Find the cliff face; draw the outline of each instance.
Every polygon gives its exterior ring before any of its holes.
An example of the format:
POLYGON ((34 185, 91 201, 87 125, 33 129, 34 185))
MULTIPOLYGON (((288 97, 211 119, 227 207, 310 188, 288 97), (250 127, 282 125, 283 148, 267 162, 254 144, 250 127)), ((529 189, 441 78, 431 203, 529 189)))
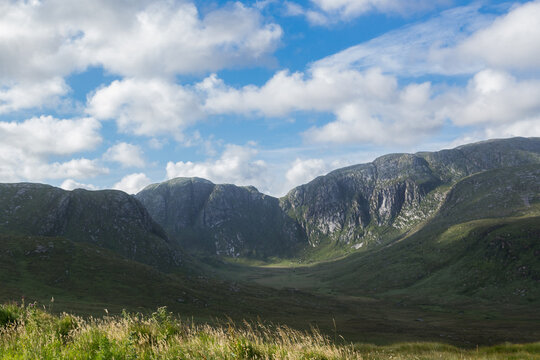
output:
MULTIPOLYGON (((18 184, 0 184, 0 232, 44 236, 63 236, 75 241, 89 242, 112 250, 125 257, 149 264, 177 266, 182 258, 180 246, 196 253, 263 258, 271 256, 293 256, 306 245, 315 247, 328 239, 357 248, 372 244, 381 244, 395 239, 413 229, 438 211, 452 193, 447 194, 454 184, 471 175, 494 169, 510 169, 529 164, 540 164, 540 138, 516 138, 476 143, 449 150, 428 153, 384 155, 371 163, 357 165, 337 170, 294 189, 281 199, 262 194, 253 187, 214 184, 207 180, 195 178, 180 178, 149 186, 134 197, 118 191, 66 191, 46 185, 22 183, 18 184)), ((493 211, 502 211, 500 207, 495 206, 493 211)))
POLYGON ((253 187, 240 187, 233 185, 217 185, 203 179, 193 178, 178 178, 163 183, 151 185, 136 195, 148 210, 151 215, 167 232, 172 238, 178 241, 180 245, 191 251, 230 256, 241 256, 264 257, 276 255, 283 256, 291 255, 306 241, 301 228, 280 208, 278 199, 262 194, 253 187))
POLYGON ((140 202, 131 196, 122 192, 110 190, 102 191, 91 191, 81 190, 67 191, 47 185, 22 183, 18 184, 0 184, 0 231, 4 233, 24 234, 39 236, 64 237, 74 241, 91 243, 114 251, 124 257, 160 267, 173 267, 179 265, 182 259, 182 252, 171 244, 161 227, 153 220, 140 202))
POLYGON ((282 208, 306 230, 311 245, 315 246, 325 239, 337 240, 345 243, 359 243, 361 247, 366 242, 382 240, 384 233, 398 234, 408 230, 434 213, 443 201, 447 187, 456 181, 472 174, 503 167, 511 167, 540 162, 540 139, 515 138, 504 140, 495 140, 463 146, 455 149, 429 153, 385 155, 368 164, 357 165, 337 170, 290 191, 281 201, 282 208))

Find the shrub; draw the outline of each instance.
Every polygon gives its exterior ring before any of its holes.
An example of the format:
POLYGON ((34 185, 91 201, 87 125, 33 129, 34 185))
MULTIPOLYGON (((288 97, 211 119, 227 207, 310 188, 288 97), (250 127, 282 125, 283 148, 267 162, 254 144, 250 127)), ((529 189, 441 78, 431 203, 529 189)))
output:
POLYGON ((17 323, 22 317, 22 309, 16 305, 12 304, 6 305, 0 305, 0 327, 4 327, 8 325, 17 323))

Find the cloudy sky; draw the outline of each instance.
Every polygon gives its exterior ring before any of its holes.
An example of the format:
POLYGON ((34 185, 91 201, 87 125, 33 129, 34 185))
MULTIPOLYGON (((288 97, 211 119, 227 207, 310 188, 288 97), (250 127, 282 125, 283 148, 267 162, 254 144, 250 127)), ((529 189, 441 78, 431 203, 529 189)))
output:
POLYGON ((381 0, 267 0, 234 2, 191 0, 0 0, 0 182, 43 182, 69 189, 81 187, 91 189, 117 188, 133 194, 148 184, 180 176, 198 176, 220 183, 256 186, 261 191, 276 195, 338 167, 369 161, 384 153, 434 150, 485 139, 518 136, 540 136, 540 1, 381 0))

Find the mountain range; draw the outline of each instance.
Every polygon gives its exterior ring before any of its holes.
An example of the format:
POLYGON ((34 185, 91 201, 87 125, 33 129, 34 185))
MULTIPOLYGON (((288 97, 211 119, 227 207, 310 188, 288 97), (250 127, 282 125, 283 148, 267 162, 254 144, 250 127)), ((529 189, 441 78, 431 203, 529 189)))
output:
MULTIPOLYGON (((274 319, 290 320, 287 309, 294 309, 303 322, 315 314, 334 313, 348 315, 340 320, 356 334, 360 325, 351 319, 359 316, 368 317, 362 308, 378 307, 373 301, 390 304, 401 314, 404 302, 416 304, 415 311, 426 311, 421 302, 457 307, 490 303, 498 309, 511 305, 530 320, 532 311, 540 302, 540 138, 513 138, 487 141, 441 151, 385 155, 373 161, 336 170, 295 188, 280 199, 260 193, 255 187, 218 184, 199 178, 178 178, 149 186, 134 196, 113 190, 89 191, 80 189, 67 191, 47 185, 24 183, 0 185, 0 279, 3 285, 0 301, 25 296, 42 300, 53 295, 64 300, 63 306, 92 313, 99 308, 148 307, 164 304, 181 312, 192 311, 202 316, 236 312, 240 316, 266 314, 274 319)), ((417 325, 405 321, 396 331, 417 331, 417 325)), ((527 336, 536 336, 540 331, 537 326, 530 326, 527 336)))

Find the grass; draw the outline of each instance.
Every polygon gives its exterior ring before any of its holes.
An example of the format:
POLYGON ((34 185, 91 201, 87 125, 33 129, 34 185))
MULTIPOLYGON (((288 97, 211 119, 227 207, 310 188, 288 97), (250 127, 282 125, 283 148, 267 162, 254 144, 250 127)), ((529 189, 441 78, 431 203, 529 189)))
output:
POLYGON ((385 346, 345 343, 336 333, 333 338, 322 335, 315 327, 308 331, 297 331, 286 326, 246 321, 236 324, 230 320, 217 325, 199 324, 177 318, 163 306, 149 316, 125 312, 120 316, 106 316, 102 318, 83 318, 65 313, 54 315, 33 303, 18 305, 10 304, 0 305, 0 359, 220 359, 405 359, 540 359, 540 343, 524 344, 504 344, 488 347, 478 347, 474 349, 464 349, 440 343, 402 343, 385 346))
MULTIPOLYGON (((52 237, 0 234, 0 303, 24 297, 29 301, 47 302, 54 295, 56 302, 50 313, 66 311, 86 316, 101 316, 105 307, 112 315, 119 316, 124 308, 149 315, 159 306, 166 306, 171 311, 198 324, 211 324, 211 329, 220 329, 214 317, 229 317, 241 325, 243 319, 256 322, 258 318, 289 326, 291 333, 309 334, 311 326, 319 329, 320 333, 334 340, 336 329, 348 342, 376 344, 355 346, 355 355, 373 359, 403 356, 400 343, 425 349, 417 351, 429 358, 475 355, 455 348, 452 356, 444 343, 475 348, 477 344, 489 346, 507 342, 522 343, 540 341, 539 285, 540 217, 537 177, 527 176, 527 170, 518 182, 511 173, 502 172, 507 182, 498 182, 483 174, 465 179, 470 183, 453 188, 450 201, 424 225, 390 244, 360 250, 338 259, 280 259, 274 258, 270 261, 209 258, 195 267, 187 266, 177 273, 168 273, 136 261, 126 259, 109 249, 63 237, 52 237), (503 214, 496 211, 501 198, 505 200, 503 214), (485 194, 480 197, 468 190, 474 186, 485 194)), ((12 311, 0 312, 0 320, 10 332, 14 324, 21 331, 12 311)), ((336 255, 340 249, 336 242, 323 245, 321 253, 336 255)), ((506 351, 519 353, 521 348, 505 348, 506 351)), ((64 329, 71 326, 70 319, 64 320, 64 329)), ((117 319, 112 317, 93 322, 117 319)))

